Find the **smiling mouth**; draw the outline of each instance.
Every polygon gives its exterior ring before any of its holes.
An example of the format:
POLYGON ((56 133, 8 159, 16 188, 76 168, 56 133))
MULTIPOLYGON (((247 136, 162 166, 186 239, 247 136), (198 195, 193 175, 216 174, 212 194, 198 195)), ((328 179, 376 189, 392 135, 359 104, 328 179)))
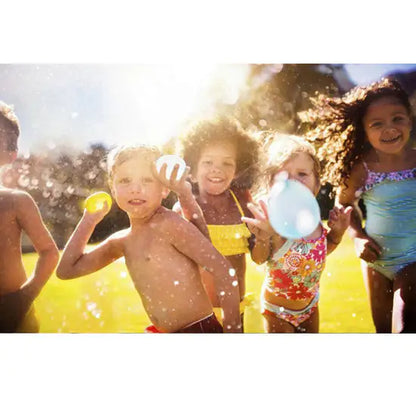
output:
POLYGON ((216 184, 219 183, 225 182, 224 181, 224 179, 220 178, 208 178, 208 181, 216 184))
POLYGON ((147 201, 139 199, 138 199, 134 199, 127 202, 130 202, 128 203, 135 206, 139 206, 145 203, 147 201))
POLYGON ((392 138, 386 139, 381 139, 381 142, 384 143, 393 143, 399 140, 401 136, 400 135, 392 138))

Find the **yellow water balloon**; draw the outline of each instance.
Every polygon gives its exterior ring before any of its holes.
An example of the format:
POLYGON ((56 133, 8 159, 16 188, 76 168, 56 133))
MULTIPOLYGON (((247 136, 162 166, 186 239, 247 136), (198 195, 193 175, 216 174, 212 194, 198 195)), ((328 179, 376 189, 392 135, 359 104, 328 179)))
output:
POLYGON ((111 208, 112 204, 112 199, 110 195, 108 193, 101 191, 102 192, 97 192, 89 196, 85 201, 84 206, 87 210, 88 212, 93 213, 97 212, 105 208, 105 202, 107 202, 108 208, 109 209, 111 208))

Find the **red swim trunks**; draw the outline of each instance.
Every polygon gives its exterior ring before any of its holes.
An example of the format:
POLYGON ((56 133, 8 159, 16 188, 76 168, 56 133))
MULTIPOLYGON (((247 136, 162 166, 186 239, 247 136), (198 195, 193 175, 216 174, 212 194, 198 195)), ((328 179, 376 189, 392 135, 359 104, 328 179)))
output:
MULTIPOLYGON (((223 329, 221 325, 214 314, 213 314, 201 320, 187 326, 175 332, 176 333, 223 333, 223 329)), ((158 330, 155 326, 151 325, 145 329, 145 333, 163 333, 158 330)))

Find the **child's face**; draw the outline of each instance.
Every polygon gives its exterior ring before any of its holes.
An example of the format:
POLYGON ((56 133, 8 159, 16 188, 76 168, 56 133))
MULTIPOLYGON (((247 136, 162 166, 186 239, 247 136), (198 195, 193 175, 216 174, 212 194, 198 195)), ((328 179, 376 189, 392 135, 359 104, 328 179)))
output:
POLYGON ((273 183, 276 178, 276 176, 283 172, 287 172, 289 179, 295 180, 300 182, 310 189, 312 193, 316 196, 319 190, 320 186, 319 180, 316 176, 314 166, 314 162, 312 158, 309 154, 305 153, 298 153, 293 156, 274 174, 273 183))
POLYGON ((17 137, 15 132, 11 130, 9 126, 5 122, 4 120, 0 119, 0 165, 3 165, 11 163, 16 159, 17 155, 17 137), (16 143, 16 149, 10 149, 10 142, 16 143))
POLYGON ((235 147, 232 143, 226 142, 217 142, 203 148, 198 162, 196 176, 195 178, 199 186, 199 191, 214 195, 218 195, 224 192, 229 188, 231 183, 234 178, 236 171, 236 164, 237 152, 235 147))
POLYGON ((370 104, 363 118, 363 124, 367 139, 373 148, 384 153, 393 154, 399 153, 402 151, 409 140, 411 128, 411 118, 406 108, 396 97, 383 97, 370 104))
POLYGON ((162 199, 166 197, 169 191, 153 176, 151 169, 151 163, 148 159, 143 160, 137 157, 135 157, 125 161, 115 168, 112 184, 112 193, 119 207, 126 212, 132 218, 145 218, 153 214, 154 211, 160 207, 162 199))

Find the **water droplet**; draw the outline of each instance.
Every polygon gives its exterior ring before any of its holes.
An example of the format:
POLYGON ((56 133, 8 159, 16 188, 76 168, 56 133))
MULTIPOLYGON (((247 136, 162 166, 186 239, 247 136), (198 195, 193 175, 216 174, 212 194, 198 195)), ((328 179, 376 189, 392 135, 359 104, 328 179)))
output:
POLYGON ((238 282, 239 281, 235 280, 232 282, 232 286, 237 287, 238 286, 238 282))
POLYGON ((236 270, 232 268, 230 268, 229 270, 229 274, 232 278, 233 277, 236 275, 236 270))
POLYGON ((220 294, 220 296, 224 296, 225 295, 225 291, 221 291, 220 294))
POLYGON ((123 271, 120 273, 120 277, 122 278, 126 278, 127 276, 127 272, 123 271))
POLYGON ((179 285, 179 281, 174 281, 174 285, 176 286, 179 285))

